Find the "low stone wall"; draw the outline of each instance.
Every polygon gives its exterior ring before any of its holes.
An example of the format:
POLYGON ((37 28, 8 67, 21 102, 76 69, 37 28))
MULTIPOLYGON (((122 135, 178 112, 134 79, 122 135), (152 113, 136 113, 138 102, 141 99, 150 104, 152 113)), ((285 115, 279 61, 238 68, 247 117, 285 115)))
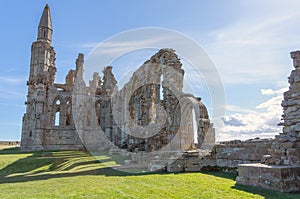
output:
POLYGON ((236 180, 238 184, 240 184, 252 186, 266 188, 264 189, 278 190, 282 192, 300 192, 300 166, 272 165, 268 165, 257 163, 259 164, 245 164, 239 165, 238 169, 239 175, 236 180))
POLYGON ((197 150, 184 152, 181 157, 177 159, 173 162, 171 164, 167 165, 167 168, 166 168, 168 172, 174 172, 193 171, 201 171, 203 167, 215 167, 216 165, 216 161, 214 157, 214 155, 211 150, 203 150, 199 149, 197 150))
POLYGON ((183 156, 168 166, 167 170, 170 172, 190 171, 213 170, 217 170, 221 171, 237 173, 238 164, 252 163, 256 163, 260 162, 264 155, 268 154, 272 144, 273 139, 251 139, 244 141, 237 140, 222 142, 215 145, 212 150, 202 150, 190 151, 183 154, 183 156))
POLYGON ((261 164, 243 164, 239 165, 239 175, 237 178, 237 183, 257 187, 262 187, 267 189, 278 190, 284 192, 300 192, 300 105, 299 101, 300 97, 300 51, 298 50, 290 53, 293 63, 294 68, 288 78, 289 86, 289 90, 284 93, 284 99, 281 104, 283 108, 282 122, 280 124, 283 128, 283 132, 276 136, 272 143, 270 150, 268 151, 260 162, 261 164))
POLYGON ((66 130, 57 129, 54 129, 45 131, 44 130, 42 142, 43 150, 84 150, 84 148, 81 142, 81 140, 76 131, 72 129, 66 130))
POLYGON ((218 143, 220 144, 215 145, 215 149, 216 165, 217 167, 226 168, 237 168, 238 164, 251 163, 255 163, 260 162, 263 156, 267 154, 268 154, 272 144, 272 139, 252 139, 244 141, 236 140, 224 142, 218 143))
POLYGON ((5 146, 16 146, 20 145, 20 141, 0 141, 0 145, 5 146))

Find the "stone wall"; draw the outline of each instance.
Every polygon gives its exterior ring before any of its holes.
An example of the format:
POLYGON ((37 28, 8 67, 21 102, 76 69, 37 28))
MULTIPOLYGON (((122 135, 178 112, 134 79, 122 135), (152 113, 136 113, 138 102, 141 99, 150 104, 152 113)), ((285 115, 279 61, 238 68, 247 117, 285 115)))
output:
POLYGON ((84 150, 84 148, 78 135, 75 130, 62 130, 59 128, 55 129, 52 129, 48 131, 44 131, 43 134, 42 144, 44 148, 44 150, 55 150, 53 149, 60 150, 84 150))
POLYGON ((271 139, 251 139, 244 141, 237 140, 222 142, 217 144, 211 149, 206 149, 184 152, 180 158, 168 166, 168 171, 178 172, 179 171, 191 171, 212 170, 216 170, 220 171, 237 173, 237 169, 239 164, 250 163, 256 163, 261 161, 264 155, 268 153, 271 148, 273 140, 271 139))
POLYGON ((283 111, 282 120, 284 121, 279 124, 283 126, 283 132, 276 136, 272 143, 270 150, 263 157, 259 164, 243 164, 239 165, 239 175, 237 178, 237 183, 252 186, 259 187, 286 192, 300 192, 300 51, 295 51, 290 53, 293 61, 294 69, 289 77, 289 90, 284 93, 284 99, 282 103, 283 111))
POLYGON ((225 142, 221 142, 220 144, 215 145, 216 161, 216 166, 223 168, 237 168, 238 164, 247 163, 255 163, 260 162, 264 155, 267 154, 270 149, 272 144, 272 140, 270 139, 251 139, 249 140, 243 141, 237 140, 225 142))
POLYGON ((26 104, 26 112, 23 116, 21 146, 21 150, 81 150, 88 147, 93 149, 100 148, 109 148, 111 144, 131 152, 142 151, 151 152, 160 150, 164 148, 168 151, 187 150, 194 148, 196 140, 200 144, 204 143, 208 147, 214 143, 214 130, 209 118, 207 110, 200 98, 183 92, 184 71, 180 59, 173 49, 161 49, 135 71, 124 87, 119 90, 116 80, 112 71, 112 66, 106 66, 103 70, 103 78, 95 71, 91 80, 87 85, 84 79, 84 55, 80 53, 75 63, 76 68, 68 72, 64 83, 55 83, 56 68, 55 61, 56 54, 52 44, 52 27, 50 13, 50 8, 46 6, 41 17, 37 40, 32 43, 30 69, 27 85, 28 89, 26 104), (193 139, 198 136, 197 140, 193 139))
POLYGON ((300 192, 300 167, 291 165, 269 165, 258 163, 253 164, 241 164, 238 169, 239 175, 236 180, 240 184, 247 185, 264 188, 265 189, 275 190, 283 192, 300 192))
POLYGON ((0 146, 19 146, 20 145, 20 141, 0 141, 0 146))

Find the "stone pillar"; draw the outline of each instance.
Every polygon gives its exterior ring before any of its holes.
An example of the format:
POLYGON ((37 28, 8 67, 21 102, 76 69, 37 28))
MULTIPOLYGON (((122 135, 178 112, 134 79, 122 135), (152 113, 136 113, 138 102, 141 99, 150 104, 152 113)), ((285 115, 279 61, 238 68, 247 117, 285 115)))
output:
POLYGON ((278 125, 283 125, 283 133, 277 135, 275 141, 272 146, 271 155, 276 164, 291 165, 300 165, 300 51, 291 52, 291 56, 295 70, 292 70, 291 74, 288 79, 289 79, 289 90, 284 93, 284 99, 282 103, 283 111, 283 115, 282 119, 284 121, 278 125))
POLYGON ((283 110, 283 114, 282 118, 283 122, 278 125, 283 125, 283 133, 275 137, 268 154, 264 156, 259 164, 242 164, 238 166, 239 174, 237 178, 237 183, 246 185, 262 187, 267 189, 278 190, 284 192, 300 192, 300 51, 291 52, 291 56, 295 70, 292 70, 291 74, 289 77, 289 90, 284 93, 284 99, 282 103, 283 110))

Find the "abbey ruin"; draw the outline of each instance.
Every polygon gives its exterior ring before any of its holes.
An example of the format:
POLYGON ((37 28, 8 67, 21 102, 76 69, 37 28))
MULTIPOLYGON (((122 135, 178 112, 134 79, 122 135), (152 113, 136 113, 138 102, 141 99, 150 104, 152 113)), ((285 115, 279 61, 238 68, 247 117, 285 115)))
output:
POLYGON ((173 49, 161 49, 134 72, 130 79, 122 88, 118 88, 117 81, 114 75, 112 66, 105 66, 102 77, 96 70, 88 83, 83 79, 84 69, 84 54, 79 54, 75 64, 75 69, 68 72, 64 83, 55 83, 56 68, 55 61, 55 51, 51 44, 53 31, 49 8, 47 4, 42 14, 38 28, 37 42, 32 42, 29 80, 27 81, 28 91, 26 103, 26 112, 23 117, 22 130, 21 149, 25 151, 40 150, 80 150, 97 151, 101 150, 119 153, 132 154, 131 158, 138 162, 136 154, 152 154, 147 163, 150 168, 164 168, 168 172, 191 171, 201 171, 205 169, 211 169, 238 173, 237 184, 241 184, 286 192, 300 192, 300 66, 300 50, 291 53, 295 69, 289 77, 290 86, 288 91, 284 93, 284 100, 281 104, 284 110, 282 121, 283 131, 273 139, 252 139, 244 141, 238 140, 222 142, 215 144, 215 133, 206 108, 200 98, 183 92, 184 71, 180 60, 173 49), (164 161, 151 158, 158 155, 164 156, 164 161), (170 151, 178 153, 176 157, 170 151))
POLYGON ((76 68, 68 73, 63 84, 55 83, 56 66, 55 61, 55 51, 51 44, 53 31, 49 8, 47 4, 39 22, 37 41, 32 43, 29 80, 27 81, 28 91, 26 106, 26 112, 23 117, 21 150, 93 150, 106 149, 113 145, 129 151, 144 151, 148 152, 155 151, 171 143, 170 150, 176 149, 187 150, 196 147, 195 142, 199 145, 213 145, 215 141, 215 134, 206 109, 200 98, 183 92, 183 85, 184 71, 179 58, 172 49, 161 49, 139 68, 123 88, 119 90, 111 66, 107 66, 103 71, 103 79, 96 71, 88 85, 83 78, 84 68, 84 55, 79 53, 76 63, 76 68), (196 123, 197 129, 193 129, 196 123))

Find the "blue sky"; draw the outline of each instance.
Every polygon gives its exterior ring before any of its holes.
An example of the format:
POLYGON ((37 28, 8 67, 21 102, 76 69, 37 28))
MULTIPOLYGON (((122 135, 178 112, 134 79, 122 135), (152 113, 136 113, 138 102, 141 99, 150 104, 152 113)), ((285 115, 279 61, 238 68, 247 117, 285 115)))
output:
MULTIPOLYGON (((57 53, 56 59, 57 72, 56 76, 57 82, 63 82, 68 70, 74 68, 76 56, 80 52, 87 54, 99 43, 121 32, 137 28, 150 27, 165 28, 181 32, 194 40, 204 49, 214 63, 223 81, 226 97, 226 114, 221 118, 223 126, 216 124, 217 136, 218 140, 234 139, 238 138, 243 139, 254 137, 270 137, 280 132, 280 128, 275 125, 280 121, 281 110, 280 103, 282 99, 282 92, 287 89, 287 78, 292 68, 289 52, 300 48, 299 34, 300 30, 299 13, 300 2, 296 0, 276 1, 240 1, 236 0, 220 1, 170 1, 92 1, 72 0, 56 1, 52 0, 42 1, 0 0, 0 9, 1 17, 0 24, 1 52, 0 75, 0 140, 20 140, 22 116, 25 111, 25 103, 27 93, 26 82, 29 71, 30 51, 31 43, 36 40, 37 26, 45 4, 49 3, 54 31, 52 43, 57 53)), ((205 89, 195 91, 210 108, 209 90, 205 89)), ((139 53, 148 59, 150 53, 139 53)), ((131 62, 136 64, 140 63, 141 58, 131 62)), ((113 64, 124 64, 121 59, 113 64)))

